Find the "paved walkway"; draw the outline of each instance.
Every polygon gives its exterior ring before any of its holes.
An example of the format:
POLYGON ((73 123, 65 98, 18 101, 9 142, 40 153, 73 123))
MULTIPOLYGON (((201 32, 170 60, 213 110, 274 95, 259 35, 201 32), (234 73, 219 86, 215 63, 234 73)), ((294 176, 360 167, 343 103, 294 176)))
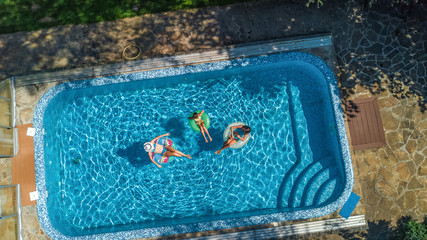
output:
MULTIPOLYGON (((412 9, 401 9, 400 13, 391 9, 365 10, 350 1, 329 0, 323 8, 306 8, 300 3, 291 3, 283 1, 264 0, 256 2, 238 4, 231 6, 143 16, 111 22, 80 26, 64 26, 27 33, 0 35, 0 78, 46 71, 50 71, 125 61, 120 54, 126 45, 135 43, 142 47, 142 53, 139 59, 199 51, 235 44, 320 33, 332 33, 337 55, 337 74, 342 100, 346 113, 351 114, 354 109, 346 105, 346 101, 354 98, 376 96, 379 102, 387 142, 387 146, 377 149, 353 151, 353 160, 360 184, 362 198, 361 203, 365 207, 370 231, 357 233, 360 238, 383 239, 391 238, 394 226, 404 215, 421 220, 427 212, 427 113, 426 109, 427 89, 427 50, 427 33, 426 6, 421 5, 412 9)), ((35 103, 19 96, 31 95, 44 90, 47 86, 34 85, 17 89, 19 118, 19 124, 31 123, 35 103)), ((25 233, 28 238, 44 238, 40 228, 33 224, 35 208, 26 208, 24 223, 27 227, 25 233)), ((347 239, 355 235, 349 231, 325 236, 325 239, 347 239)), ((0 160, 1 169, 7 169, 11 164, 5 160, 0 160)))
POLYGON ((122 56, 122 50, 129 44, 137 44, 142 47, 142 53, 140 59, 194 51, 201 51, 227 45, 288 37, 309 34, 330 32, 336 17, 342 18, 343 11, 337 11, 331 3, 320 9, 314 8, 305 8, 303 4, 292 4, 275 1, 260 1, 253 3, 244 3, 226 7, 209 8, 179 12, 170 12, 95 24, 72 26, 63 26, 27 33, 23 32, 12 34, 0 35, 0 72, 2 76, 25 75, 31 73, 96 65, 123 61, 122 56))

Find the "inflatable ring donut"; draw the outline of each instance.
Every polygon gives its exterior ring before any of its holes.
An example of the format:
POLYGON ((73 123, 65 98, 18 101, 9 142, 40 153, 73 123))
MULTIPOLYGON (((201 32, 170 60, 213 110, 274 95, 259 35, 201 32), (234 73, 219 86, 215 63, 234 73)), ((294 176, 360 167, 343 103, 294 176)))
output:
MULTIPOLYGON (((166 163, 174 158, 174 156, 167 157, 157 153, 152 152, 150 153, 154 161, 160 164, 165 163, 166 163)), ((173 141, 165 137, 162 137, 154 141, 157 144, 163 145, 164 147, 169 146, 175 149, 175 145, 173 141)))
MULTIPOLYGON (((248 125, 242 122, 234 122, 227 126, 228 127, 224 130, 223 137, 223 141, 225 142, 229 137, 231 133, 230 130, 231 127, 241 125, 247 126, 248 125)), ((236 149, 244 147, 248 142, 251 136, 251 133, 249 133, 247 137, 244 141, 239 140, 234 144, 229 147, 232 148, 236 149)))
POLYGON ((139 57, 142 51, 140 46, 139 46, 135 44, 129 44, 131 45, 127 45, 124 49, 122 53, 122 57, 125 59, 131 60, 135 59, 139 57), (131 57, 126 54, 126 51, 130 48, 132 47, 136 47, 138 50, 137 54, 136 55, 131 57))
MULTIPOLYGON (((203 121, 206 128, 207 129, 209 128, 210 124, 210 120, 208 115, 204 112, 201 117, 201 118, 203 121)), ((189 119, 189 124, 192 129, 197 132, 200 132, 200 128, 198 127, 194 119, 189 119)), ((188 117, 192 117, 193 115, 193 113, 190 113, 192 114, 188 117)), ((195 112, 199 113, 202 111, 196 111, 195 112)))

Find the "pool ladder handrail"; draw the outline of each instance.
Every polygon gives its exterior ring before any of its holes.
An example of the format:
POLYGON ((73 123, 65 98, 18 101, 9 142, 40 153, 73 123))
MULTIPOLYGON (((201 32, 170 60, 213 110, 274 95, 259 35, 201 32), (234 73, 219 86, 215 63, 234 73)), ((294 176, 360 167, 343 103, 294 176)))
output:
POLYGON ((9 185, 0 185, 0 189, 3 188, 12 187, 16 187, 16 213, 4 216, 0 216, 0 221, 11 217, 17 217, 17 239, 22 240, 23 240, 23 235, 22 220, 21 193, 21 189, 20 184, 13 184, 9 185))

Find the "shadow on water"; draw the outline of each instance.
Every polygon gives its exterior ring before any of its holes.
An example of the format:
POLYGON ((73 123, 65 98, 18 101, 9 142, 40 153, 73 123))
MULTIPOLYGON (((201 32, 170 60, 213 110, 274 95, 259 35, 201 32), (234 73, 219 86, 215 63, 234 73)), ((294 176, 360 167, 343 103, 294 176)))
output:
POLYGON ((249 72, 245 74, 245 81, 242 81, 239 86, 244 93, 249 94, 259 94, 262 90, 265 94, 269 94, 273 98, 277 97, 277 95, 281 90, 281 88, 277 86, 282 86, 285 82, 284 74, 281 69, 277 69, 271 70, 262 69, 262 70, 257 71, 255 75, 254 72, 249 72), (269 81, 264 81, 264 79, 269 79, 269 81))
POLYGON ((195 153, 194 152, 194 156, 199 156, 199 154, 205 151, 212 152, 218 150, 222 147, 223 141, 222 134, 223 136, 223 130, 221 129, 209 128, 208 130, 210 135, 212 138, 212 142, 210 142, 206 143, 201 133, 197 132, 194 132, 194 136, 197 140, 198 148, 199 146, 199 151, 195 153))
POLYGON ((158 133, 160 134, 164 134, 167 132, 169 132, 170 133, 172 138, 174 139, 178 139, 182 141, 186 140, 184 138, 185 125, 186 119, 182 118, 171 118, 166 120, 161 123, 162 127, 167 131, 164 133, 158 133))
POLYGON ((136 167, 140 167, 151 163, 147 153, 145 151, 143 147, 144 142, 136 142, 131 145, 123 149, 118 149, 117 154, 121 157, 127 159, 132 166, 136 167))

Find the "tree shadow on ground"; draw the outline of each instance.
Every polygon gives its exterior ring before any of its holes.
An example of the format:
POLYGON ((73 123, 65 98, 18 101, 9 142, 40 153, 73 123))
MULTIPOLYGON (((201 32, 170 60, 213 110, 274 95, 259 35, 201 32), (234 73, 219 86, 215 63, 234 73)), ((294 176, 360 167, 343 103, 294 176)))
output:
MULTIPOLYGON (((420 15, 426 8, 426 3, 405 7, 403 14, 394 14, 399 8, 388 8, 377 13, 378 9, 373 8, 365 9, 352 1, 332 0, 319 9, 314 6, 307 8, 304 3, 293 1, 283 1, 265 0, 235 4, 225 7, 215 7, 203 8, 187 11, 162 13, 88 25, 62 26, 31 33, 22 32, 8 35, 0 35, 0 41, 3 42, 0 52, 5 57, 0 60, 0 65, 4 66, 4 76, 26 75, 31 73, 85 67, 127 61, 121 52, 130 44, 135 44, 141 47, 141 53, 135 60, 160 56, 169 56, 179 53, 203 51, 207 49, 217 49, 220 54, 228 53, 225 47, 229 45, 262 41, 321 33, 332 32, 338 60, 340 93, 344 106, 347 99, 355 93, 357 85, 363 86, 376 95, 388 90, 396 99, 405 99, 415 97, 423 112, 427 104, 427 79, 425 75, 427 67, 423 58, 425 51, 422 38, 427 26, 425 16, 420 15), (357 13, 353 9, 359 9, 357 13)), ((167 60, 176 65, 183 64, 172 58, 167 60)))
POLYGON ((366 239, 374 240, 375 239, 393 239, 395 230, 390 221, 380 220, 375 222, 371 221, 368 221, 368 226, 369 228, 368 233, 366 237, 368 237, 366 239))
POLYGON ((402 216, 397 220, 396 225, 397 226, 393 226, 390 221, 381 220, 377 221, 368 221, 369 230, 368 232, 367 239, 370 240, 391 239, 389 240, 399 240, 404 233, 404 227, 409 221, 414 220, 411 216, 402 216))
POLYGON ((127 159, 132 166, 137 167, 142 167, 142 166, 150 164, 151 162, 146 151, 145 151, 143 146, 144 142, 136 142, 131 145, 123 149, 121 149, 117 150, 117 154, 121 157, 127 159))
MULTIPOLYGON (((306 8, 305 3, 292 0, 281 1, 271 0, 263 1, 252 1, 230 5, 226 7, 215 7, 201 8, 187 11, 167 12, 147 15, 108 22, 103 22, 94 24, 57 26, 50 29, 43 29, 36 32, 22 32, 11 34, 0 35, 0 53, 4 56, 0 61, 0 66, 4 66, 4 75, 8 77, 44 72, 87 67, 120 62, 124 62, 162 56, 168 56, 217 49, 220 54, 227 54, 228 50, 223 48, 230 45, 260 41, 267 41, 280 38, 328 32, 328 23, 332 18, 328 13, 334 4, 331 4, 321 10, 315 7, 306 8), (123 57, 123 50, 132 43, 141 47, 139 57, 130 60, 123 57), (307 16, 322 15, 317 21, 307 22, 307 16), (25 65, 19 64, 26 61, 25 65)), ((177 65, 184 64, 172 58, 165 60, 177 65)), ((67 75, 64 80, 75 80, 83 78, 67 75)))
POLYGON ((17 0, 5 2, 1 0, 0 5, 0 12, 4 17, 0 23, 0 34, 24 31, 31 31, 59 25, 80 24, 85 24, 106 21, 110 21, 147 14, 151 14, 170 11, 206 7, 212 5, 217 6, 230 4, 238 2, 251 1, 249 0, 222 0, 200 1, 196 0, 180 1, 155 1, 151 0, 137 1, 120 1, 106 0, 101 2, 94 0, 88 0, 80 2, 72 1, 60 1, 53 4, 48 1, 34 0, 36 1, 17 0))
POLYGON ((346 239, 350 239, 354 240, 358 239, 377 240, 400 240, 404 234, 405 228, 404 230, 405 224, 414 219, 410 216, 401 216, 397 221, 396 226, 392 225, 391 221, 382 220, 374 221, 367 221, 368 226, 368 230, 354 230, 348 229, 340 230, 338 234, 346 239))
POLYGON ((427 79, 425 75, 427 68, 424 58, 425 54, 424 39, 424 34, 427 30, 427 18, 425 17, 426 3, 421 3, 417 5, 406 6, 403 14, 398 11, 403 11, 401 6, 391 7, 389 2, 385 3, 379 1, 377 5, 359 12, 360 18, 357 22, 351 22, 351 39, 347 38, 338 33, 334 37, 335 45, 337 49, 338 70, 340 94, 346 113, 359 110, 346 101, 357 92, 358 85, 373 95, 385 97, 389 94, 398 100, 407 100, 415 101, 423 113, 427 108, 427 79))

